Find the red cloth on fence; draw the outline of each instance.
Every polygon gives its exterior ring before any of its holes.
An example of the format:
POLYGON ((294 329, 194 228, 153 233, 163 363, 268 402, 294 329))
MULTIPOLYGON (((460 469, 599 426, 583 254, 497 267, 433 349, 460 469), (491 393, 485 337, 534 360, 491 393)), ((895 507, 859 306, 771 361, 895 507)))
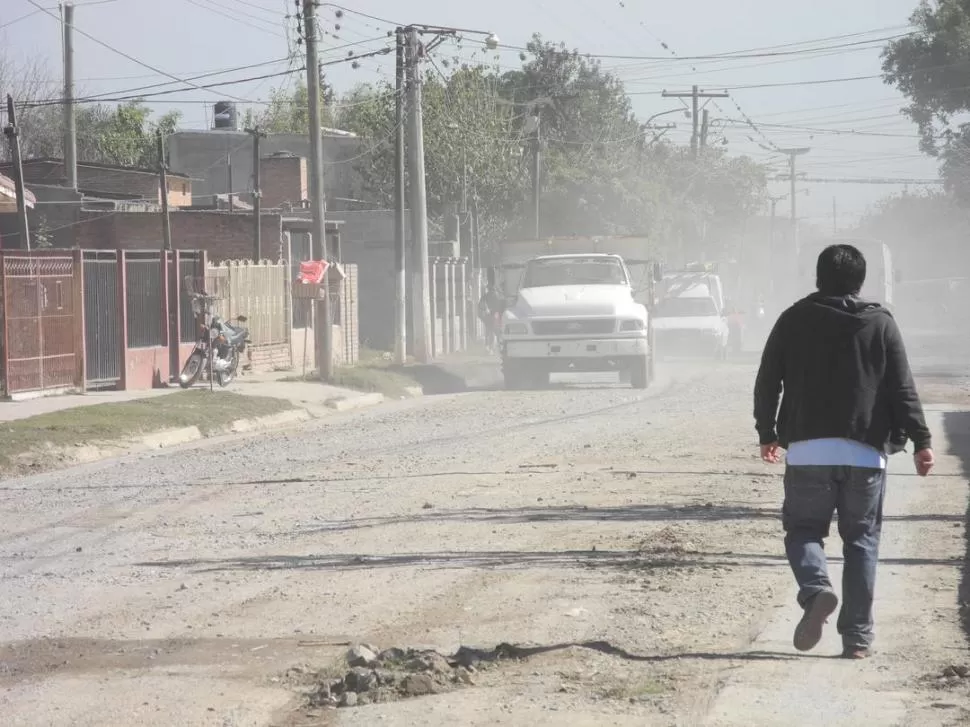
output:
POLYGON ((298 277, 298 282, 305 284, 321 284, 329 265, 327 261, 305 261, 300 263, 300 273, 298 277))

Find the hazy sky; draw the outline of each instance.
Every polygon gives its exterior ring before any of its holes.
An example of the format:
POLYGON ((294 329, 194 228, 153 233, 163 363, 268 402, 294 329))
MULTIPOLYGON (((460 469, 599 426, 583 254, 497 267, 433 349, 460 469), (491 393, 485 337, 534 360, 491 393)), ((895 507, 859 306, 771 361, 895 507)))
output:
MULTIPOLYGON (((731 153, 773 159, 760 145, 812 146, 812 152, 800 160, 800 169, 816 177, 871 177, 936 178, 936 164, 919 154, 914 127, 898 113, 903 99, 878 79, 844 80, 880 74, 879 53, 885 39, 908 32, 908 19, 918 0, 750 0, 718 1, 586 0, 346 0, 346 8, 401 24, 420 23, 495 31, 506 44, 521 47, 534 32, 589 53, 637 58, 603 60, 604 65, 624 79, 642 118, 678 106, 676 100, 661 98, 661 90, 687 90, 694 82, 709 90, 729 89, 732 96, 709 106, 712 118, 744 119, 738 105, 759 130, 732 122, 722 128, 731 153), (750 50, 783 54, 756 58, 690 60, 686 57, 750 50)), ((286 71, 295 36, 294 0, 80 0, 75 12, 77 29, 148 65, 179 78, 275 61, 279 63, 194 81, 201 84, 286 71)), ((48 60, 54 85, 59 84, 61 51, 59 22, 26 0, 0 0, 0 41, 18 58, 40 55, 48 60)), ((172 80, 103 47, 78 33, 75 44, 76 72, 80 94, 109 93, 172 80)), ((837 199, 839 224, 848 224, 872 202, 902 187, 840 184, 805 184, 811 195, 799 197, 799 215, 831 227, 833 198, 837 199)), ((338 19, 335 7, 325 4, 318 10, 326 32, 323 61, 345 59, 349 50, 364 52, 387 45, 389 24, 348 12, 338 19)), ((213 101, 232 96, 247 101, 264 101, 272 87, 288 82, 287 78, 273 78, 206 91, 183 91, 151 103, 158 112, 177 106, 183 113, 183 128, 210 127, 213 101)), ((362 60, 356 70, 346 63, 328 67, 328 76, 340 91, 362 82, 393 78, 393 54, 362 60)), ((488 53, 467 40, 462 46, 444 45, 437 54, 512 68, 520 63, 514 48, 488 53)), ((690 139, 690 121, 672 114, 678 126, 671 136, 682 143, 690 139)), ((57 16, 54 0, 37 0, 57 16)), ((773 195, 787 192, 786 184, 773 184, 773 195)), ((788 200, 779 202, 778 214, 788 214, 788 200)))

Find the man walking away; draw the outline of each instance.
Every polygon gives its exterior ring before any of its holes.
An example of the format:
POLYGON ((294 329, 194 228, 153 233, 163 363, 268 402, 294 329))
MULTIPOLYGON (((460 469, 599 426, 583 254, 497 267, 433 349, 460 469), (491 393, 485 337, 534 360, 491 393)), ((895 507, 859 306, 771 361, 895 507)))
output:
POLYGON ((833 513, 837 512, 844 559, 841 609, 836 623, 843 642, 843 657, 859 659, 869 656, 873 637, 872 607, 882 519, 887 455, 903 450, 907 438, 913 442, 916 471, 926 477, 935 462, 930 438, 898 327, 887 309, 858 298, 865 280, 866 262, 860 251, 851 245, 832 245, 820 254, 817 264, 817 292, 794 304, 780 316, 766 343, 755 387, 755 418, 764 462, 780 463, 783 448, 787 450, 783 512, 786 554, 799 587, 798 602, 805 612, 794 632, 794 648, 807 652, 819 642, 824 624, 839 604, 827 572, 823 541, 828 536, 833 513))

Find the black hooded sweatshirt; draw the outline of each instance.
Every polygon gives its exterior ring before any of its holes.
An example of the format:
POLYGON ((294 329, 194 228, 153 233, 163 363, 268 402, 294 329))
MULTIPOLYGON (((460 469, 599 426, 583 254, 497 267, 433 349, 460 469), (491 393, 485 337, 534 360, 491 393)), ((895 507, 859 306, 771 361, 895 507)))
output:
POLYGON ((898 326, 889 311, 880 305, 853 297, 829 297, 816 293, 795 303, 779 317, 766 343, 755 387, 755 421, 761 444, 779 443, 785 449, 793 442, 824 438, 844 438, 861 442, 887 453, 901 451, 908 437, 917 451, 932 446, 898 326))

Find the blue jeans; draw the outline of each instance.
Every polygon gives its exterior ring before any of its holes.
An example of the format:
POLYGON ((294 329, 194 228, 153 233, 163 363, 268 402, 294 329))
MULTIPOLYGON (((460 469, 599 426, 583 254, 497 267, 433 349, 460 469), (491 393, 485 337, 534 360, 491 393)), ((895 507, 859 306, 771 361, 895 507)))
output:
POLYGON ((786 554, 799 587, 798 602, 804 608, 821 590, 831 590, 823 539, 828 537, 833 514, 838 512, 838 528, 843 544, 843 565, 842 603, 837 625, 845 647, 869 647, 873 639, 873 621, 872 612, 879 541, 881 531, 886 474, 884 470, 842 466, 787 466, 784 479, 785 495, 783 508, 786 554))

